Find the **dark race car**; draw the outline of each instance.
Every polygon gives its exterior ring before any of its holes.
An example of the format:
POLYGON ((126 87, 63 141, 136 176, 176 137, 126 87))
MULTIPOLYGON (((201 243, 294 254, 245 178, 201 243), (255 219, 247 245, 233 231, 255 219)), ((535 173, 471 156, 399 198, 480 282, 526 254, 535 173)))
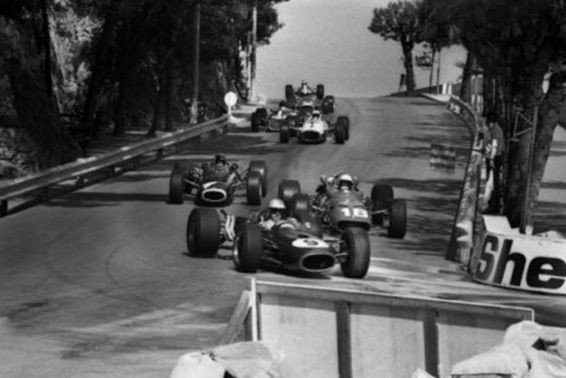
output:
POLYGON ((246 217, 236 217, 225 212, 207 208, 195 208, 189 215, 186 232, 187 247, 190 255, 198 257, 214 257, 222 244, 230 243, 233 253, 233 259, 236 269, 241 272, 255 273, 259 268, 308 273, 326 273, 333 269, 340 256, 339 243, 328 242, 316 235, 309 222, 298 223, 295 221, 285 220, 269 229, 264 228, 259 224, 260 213, 253 213, 246 217))
POLYGON ((286 102, 282 101, 277 109, 268 110, 266 107, 259 108, 254 111, 251 116, 251 132, 259 132, 262 127, 268 132, 275 132, 279 131, 282 124, 286 122, 293 122, 299 111, 295 108, 286 107, 286 102))
POLYGON ((279 184, 278 195, 287 205, 292 216, 303 221, 312 222, 314 230, 318 229, 317 234, 322 236, 326 240, 334 240, 339 246, 340 253, 338 257, 343 273, 346 277, 357 278, 364 278, 369 268, 371 252, 369 238, 367 232, 371 224, 370 218, 365 206, 357 197, 333 197, 332 213, 334 217, 332 221, 324 215, 320 208, 313 204, 313 200, 308 194, 302 193, 299 182, 295 180, 284 180, 279 184))
POLYGON ((196 205, 225 205, 231 203, 236 192, 244 188, 248 204, 253 205, 259 205, 267 190, 267 167, 264 161, 251 161, 248 168, 240 171, 237 164, 219 166, 212 163, 205 163, 198 166, 187 167, 176 163, 171 173, 169 187, 169 203, 178 204, 183 203, 185 197, 194 198, 196 205))
POLYGON ((314 103, 316 108, 320 110, 324 114, 334 113, 335 107, 335 101, 334 96, 328 95, 325 96, 325 88, 323 84, 318 84, 315 89, 310 87, 303 81, 299 87, 295 89, 292 85, 288 84, 285 87, 285 101, 289 107, 299 107, 303 101, 309 101, 314 103))

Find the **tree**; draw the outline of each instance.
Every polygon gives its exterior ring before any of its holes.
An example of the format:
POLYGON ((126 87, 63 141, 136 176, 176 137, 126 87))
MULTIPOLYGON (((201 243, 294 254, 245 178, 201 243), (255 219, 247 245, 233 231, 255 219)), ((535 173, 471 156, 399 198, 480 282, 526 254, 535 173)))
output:
POLYGON ((386 7, 374 9, 373 20, 368 28, 371 32, 380 35, 385 41, 390 39, 400 42, 402 49, 406 74, 407 91, 409 95, 414 95, 416 87, 413 66, 412 50, 416 44, 421 42, 422 20, 421 8, 422 4, 421 0, 412 1, 406 0, 397 0, 399 1, 389 3, 386 7))
POLYGON ((0 8, 0 66, 2 73, 8 76, 14 100, 14 106, 18 119, 18 124, 26 130, 37 148, 37 160, 39 167, 43 168, 72 161, 79 156, 80 149, 63 126, 60 119, 56 101, 52 95, 50 65, 45 63, 50 59, 49 53, 46 49, 48 37, 44 34, 49 30, 47 26, 43 25, 46 21, 47 4, 43 1, 36 1, 30 0, 21 2, 9 1, 0 8))
POLYGON ((563 83, 564 75, 558 70, 552 80, 551 90, 545 95, 542 90, 544 78, 554 64, 560 62, 566 57, 565 43, 566 5, 561 0, 431 0, 437 11, 438 16, 455 28, 461 41, 483 69, 488 79, 496 79, 500 95, 488 98, 487 109, 504 109, 501 115, 504 122, 507 136, 512 137, 512 112, 521 111, 527 118, 534 119, 535 107, 539 107, 533 162, 533 172, 530 187, 526 187, 529 169, 530 133, 526 132, 511 141, 506 160, 508 169, 504 197, 505 212, 513 226, 520 225, 523 212, 527 213, 527 223, 532 225, 532 213, 535 206, 559 111, 561 98, 563 90, 559 83, 563 83), (524 208, 526 193, 531 193, 524 208))

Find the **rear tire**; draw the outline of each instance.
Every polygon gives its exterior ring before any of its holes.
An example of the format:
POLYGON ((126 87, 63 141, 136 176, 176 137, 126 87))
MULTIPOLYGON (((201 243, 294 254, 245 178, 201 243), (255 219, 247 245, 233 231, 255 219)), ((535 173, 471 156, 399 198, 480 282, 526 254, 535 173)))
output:
POLYGON ((350 121, 348 116, 339 116, 337 122, 340 122, 344 124, 345 126, 345 140, 349 140, 350 136, 350 121))
POLYGON ((402 238, 406 235, 407 219, 407 213, 406 204, 405 200, 399 199, 395 199, 391 204, 389 211, 389 219, 388 236, 392 238, 402 238))
POLYGON ((296 218, 300 221, 304 221, 309 219, 311 214, 311 202, 310 198, 308 194, 299 192, 294 195, 291 202, 291 206, 289 210, 289 216, 296 218))
POLYGON ((300 183, 296 180, 282 180, 278 187, 278 198, 282 199, 285 204, 287 209, 291 209, 293 199, 296 194, 301 192, 300 183))
MULTIPOLYGON (((393 201, 394 197, 393 189, 390 185, 374 184, 371 191, 372 211, 386 210, 389 209, 393 201)), ((375 225, 383 225, 383 214, 372 214, 372 223, 375 225)))
POLYGON ((258 108, 256 111, 258 115, 259 124, 265 126, 267 126, 268 120, 268 112, 266 108, 258 108))
POLYGON ((176 163, 173 168, 170 176, 169 189, 169 203, 174 204, 181 204, 183 203, 185 188, 185 170, 180 164, 176 163))
POLYGON ((316 97, 320 100, 322 100, 324 97, 325 92, 325 88, 323 84, 318 84, 316 88, 316 97))
POLYGON ((349 227, 344 230, 342 238, 343 243, 345 244, 348 251, 348 256, 345 261, 341 262, 341 268, 344 276, 351 278, 363 278, 366 276, 370 263, 370 248, 369 239, 366 231, 359 227, 349 227))
POLYGON ((346 137, 346 128, 344 123, 339 120, 336 124, 335 129, 335 142, 338 144, 344 144, 346 137))
POLYGON ((263 241, 260 227, 258 225, 251 223, 244 223, 241 228, 241 230, 237 239, 233 257, 234 257, 234 264, 237 271, 248 273, 254 273, 259 269, 261 261, 261 255, 263 251, 263 241))
POLYGON ((251 131, 254 132, 259 132, 259 128, 260 122, 258 113, 256 111, 252 113, 251 118, 251 131))
POLYGON ((286 85, 285 86, 285 99, 288 105, 288 106, 293 107, 296 105, 294 90, 292 85, 288 84, 286 85))
POLYGON ((248 172, 246 183, 246 195, 248 204, 254 206, 260 205, 263 196, 262 189, 262 184, 261 177, 260 173, 256 171, 248 172))
POLYGON ((220 219, 216 210, 205 208, 196 208, 191 211, 188 219, 186 233, 186 239, 189 255, 199 257, 215 257, 220 244, 220 219))

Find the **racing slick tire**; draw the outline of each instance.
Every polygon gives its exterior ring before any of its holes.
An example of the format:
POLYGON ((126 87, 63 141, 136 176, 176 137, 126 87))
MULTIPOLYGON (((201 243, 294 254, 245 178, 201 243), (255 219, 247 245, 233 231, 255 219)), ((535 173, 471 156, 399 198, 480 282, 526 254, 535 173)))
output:
POLYGON ((311 210, 311 201, 309 195, 305 193, 297 192, 293 197, 291 202, 291 206, 289 210, 289 215, 292 217, 297 218, 297 220, 301 221, 309 219, 310 214, 311 210))
POLYGON ((251 131, 254 132, 259 132, 260 121, 259 116, 256 109, 256 111, 252 113, 251 118, 251 131))
POLYGON ((384 213, 373 214, 374 211, 386 210, 390 208, 394 198, 393 188, 389 185, 378 184, 374 184, 372 188, 371 194, 372 212, 372 223, 375 225, 383 225, 384 213))
POLYGON ((350 120, 348 116, 340 116, 339 115, 338 120, 342 120, 338 122, 341 122, 345 124, 345 131, 346 129, 345 136, 345 140, 349 140, 350 136, 350 120))
POLYGON ((334 112, 335 108, 335 101, 334 96, 326 96, 323 100, 321 106, 323 115, 324 114, 329 114, 334 112))
POLYGON ((169 189, 169 203, 174 204, 182 204, 183 202, 185 190, 185 170, 180 164, 176 163, 173 168, 170 176, 169 189))
POLYGON ((318 84, 316 88, 316 97, 320 100, 322 100, 324 97, 325 92, 325 88, 323 84, 318 84))
POLYGON ((248 172, 253 172, 251 171, 259 172, 261 178, 262 194, 263 198, 266 195, 267 191, 268 172, 266 163, 262 160, 253 160, 255 161, 251 161, 249 165, 248 172))
POLYGON ((344 120, 339 117, 338 121, 336 122, 335 129, 335 142, 338 144, 344 144, 344 143, 346 139, 346 125, 344 122, 344 120))
POLYGON ((189 255, 197 257, 215 257, 221 242, 220 237, 221 227, 220 218, 216 210, 208 208, 196 208, 191 211, 188 219, 186 231, 186 239, 189 255))
POLYGON ((285 85, 285 99, 286 101, 288 106, 292 108, 296 106, 296 101, 293 86, 289 84, 285 85))
POLYGON ((258 115, 259 123, 260 125, 267 126, 268 122, 268 112, 266 108, 258 108, 256 111, 258 115))
POLYGON ((346 227, 342 236, 342 244, 344 245, 347 252, 347 256, 345 260, 341 261, 341 269, 345 277, 352 278, 363 278, 366 276, 370 263, 370 247, 368 234, 363 228, 357 227, 346 227))
POLYGON ((261 230, 257 224, 251 223, 245 223, 242 226, 234 247, 233 255, 233 259, 236 270, 240 272, 250 273, 254 273, 259 269, 261 261, 261 256, 263 249, 263 242, 261 230))
POLYGON ((248 204, 254 206, 260 205, 263 196, 262 185, 262 181, 261 174, 256 171, 252 171, 248 173, 246 184, 246 196, 248 204))
POLYGON ((290 138, 290 131, 291 129, 287 123, 286 122, 282 124, 280 130, 280 142, 283 143, 288 143, 290 138))
POLYGON ((296 180, 282 180, 278 187, 278 197, 284 202, 287 209, 292 209, 292 203, 293 199, 296 194, 301 192, 300 183, 296 180))
POLYGON ((389 218, 388 233, 388 237, 400 239, 404 237, 406 233, 407 223, 407 213, 406 204, 405 200, 400 199, 396 199, 392 201, 389 210, 389 218))

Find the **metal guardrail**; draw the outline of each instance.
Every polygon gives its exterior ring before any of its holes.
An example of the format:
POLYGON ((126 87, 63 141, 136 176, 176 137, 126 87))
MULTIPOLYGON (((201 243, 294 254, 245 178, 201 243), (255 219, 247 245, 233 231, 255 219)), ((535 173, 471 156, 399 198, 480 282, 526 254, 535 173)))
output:
MULTIPOLYGON (((34 175, 8 181, 0 186, 0 217, 9 214, 8 200, 37 191, 43 192, 38 197, 49 198, 46 192, 50 186, 75 178, 79 179, 78 187, 83 187, 82 176, 104 170, 109 170, 110 175, 115 175, 117 167, 134 162, 134 167, 140 165, 141 157, 150 153, 156 152, 156 157, 152 160, 157 160, 165 156, 165 149, 171 147, 176 148, 190 139, 213 132, 226 133, 230 118, 226 115, 219 118, 188 128, 182 129, 162 135, 157 138, 122 147, 113 152, 80 160, 55 167, 34 175)), ((34 197, 30 202, 36 202, 41 201, 34 197)))

